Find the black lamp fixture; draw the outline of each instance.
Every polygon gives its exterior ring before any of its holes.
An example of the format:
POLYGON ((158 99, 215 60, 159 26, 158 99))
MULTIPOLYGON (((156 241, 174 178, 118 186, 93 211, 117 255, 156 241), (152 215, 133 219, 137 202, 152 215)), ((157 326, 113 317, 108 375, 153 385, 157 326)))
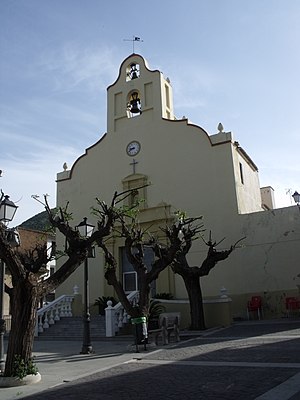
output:
POLYGON ((9 201, 9 196, 2 193, 2 195, 0 201, 0 221, 6 223, 12 221, 17 210, 18 206, 16 206, 10 199, 9 201))
POLYGON ((300 195, 296 190, 295 192, 292 196, 295 202, 299 207, 300 204, 300 195))
POLYGON ((91 236, 95 227, 95 226, 87 222, 87 217, 84 217, 82 221, 76 227, 81 236, 86 238, 91 236))

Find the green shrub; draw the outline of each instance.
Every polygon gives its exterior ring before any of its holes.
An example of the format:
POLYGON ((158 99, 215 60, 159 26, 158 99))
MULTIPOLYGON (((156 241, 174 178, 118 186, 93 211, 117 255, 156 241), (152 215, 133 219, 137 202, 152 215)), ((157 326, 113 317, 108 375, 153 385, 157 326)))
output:
POLYGON ((109 300, 112 301, 112 306, 114 306, 117 304, 117 300, 114 297, 110 296, 101 296, 103 297, 98 297, 98 299, 96 299, 94 305, 97 305, 99 309, 99 314, 101 315, 105 315, 105 308, 107 308, 107 303, 109 300))
POLYGON ((16 355, 14 360, 12 376, 17 377, 20 379, 22 379, 28 375, 37 375, 38 371, 38 369, 32 359, 29 359, 26 363, 25 361, 20 355, 16 355))
POLYGON ((151 300, 150 303, 148 319, 148 329, 154 329, 158 328, 158 323, 159 315, 163 312, 165 312, 165 307, 157 300, 151 300))

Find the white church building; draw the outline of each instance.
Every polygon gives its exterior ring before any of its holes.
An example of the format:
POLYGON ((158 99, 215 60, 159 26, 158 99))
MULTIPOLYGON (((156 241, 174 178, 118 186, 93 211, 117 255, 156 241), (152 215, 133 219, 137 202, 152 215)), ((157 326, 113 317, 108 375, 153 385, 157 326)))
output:
MULTIPOLYGON (((222 124, 218 124, 218 132, 210 134, 187 119, 177 119, 174 114, 172 87, 169 79, 164 77, 160 71, 150 69, 145 59, 140 55, 132 54, 122 62, 117 79, 107 90, 107 132, 93 145, 85 150, 84 154, 76 160, 72 167, 57 174, 57 206, 63 207, 69 201, 69 211, 73 213, 74 224, 79 223, 84 216, 95 225, 95 217, 89 213, 96 197, 109 202, 114 192, 149 184, 138 192, 143 201, 140 219, 143 226, 158 232, 160 227, 171 221, 176 210, 184 210, 191 217, 202 215, 207 239, 210 231, 217 242, 224 238, 217 250, 228 248, 240 238, 246 237, 228 259, 218 264, 207 277, 201 278, 204 299, 218 298, 221 288, 226 288, 228 296, 232 299, 232 315, 236 318, 245 318, 247 301, 254 295, 262 296, 265 317, 285 317, 285 297, 298 295, 300 267, 300 210, 296 205, 279 209, 274 209, 274 196, 272 187, 260 188, 258 168, 230 131, 225 133, 222 124)), ((96 249, 96 258, 89 260, 90 288, 90 303, 100 296, 114 295, 113 288, 108 286, 104 278, 104 256, 96 249)), ((124 254, 122 239, 115 238, 110 240, 111 249, 118 260, 119 276, 128 293, 137 289, 135 275, 124 254)), ((175 300, 185 300, 187 296, 182 278, 174 274, 169 266, 156 281, 155 293, 171 293, 175 300)), ((56 296, 72 293, 75 285, 83 292, 83 272, 80 267, 56 292, 56 296)), ((205 257, 207 248, 201 239, 195 241, 189 255, 190 265, 200 266, 205 257)), ((63 248, 65 242, 59 235, 56 243, 63 248)))

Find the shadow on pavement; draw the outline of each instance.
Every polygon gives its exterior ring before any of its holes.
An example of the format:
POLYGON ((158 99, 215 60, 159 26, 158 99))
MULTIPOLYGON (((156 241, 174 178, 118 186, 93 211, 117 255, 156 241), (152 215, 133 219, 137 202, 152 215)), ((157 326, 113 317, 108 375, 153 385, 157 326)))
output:
POLYGON ((163 348, 156 352, 146 354, 141 352, 136 356, 137 360, 126 363, 33 395, 25 397, 29 400, 76 399, 126 400, 136 398, 140 400, 149 399, 172 399, 239 400, 252 400, 287 380, 300 371, 300 321, 287 324, 268 324, 236 325, 208 336, 193 339, 163 348), (252 362, 263 363, 275 363, 269 365, 253 366, 252 362), (223 362, 233 363, 229 365, 217 365, 223 362), (242 366, 233 364, 240 362, 246 363, 242 366))

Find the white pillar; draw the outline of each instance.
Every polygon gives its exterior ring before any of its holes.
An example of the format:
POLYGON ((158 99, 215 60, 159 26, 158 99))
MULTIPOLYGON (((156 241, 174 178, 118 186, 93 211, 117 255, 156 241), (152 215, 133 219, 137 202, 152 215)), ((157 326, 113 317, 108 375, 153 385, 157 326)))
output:
POLYGON ((112 301, 109 300, 107 303, 107 307, 105 310, 106 329, 106 337, 111 337, 115 336, 115 310, 112 306, 112 301))

